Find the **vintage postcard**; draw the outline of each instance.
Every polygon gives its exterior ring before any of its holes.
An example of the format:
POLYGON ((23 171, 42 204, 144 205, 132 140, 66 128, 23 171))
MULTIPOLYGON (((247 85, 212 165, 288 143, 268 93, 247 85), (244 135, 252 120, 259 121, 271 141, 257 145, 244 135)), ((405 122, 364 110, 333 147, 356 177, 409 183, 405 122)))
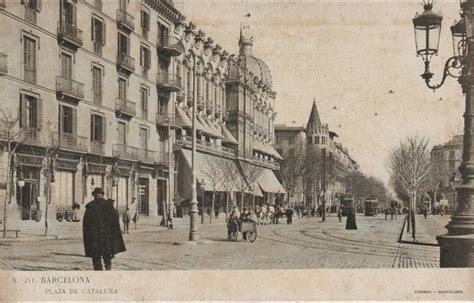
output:
POLYGON ((37 300, 474 300, 474 94, 474 0, 359 1, 145 0, 0 0, 0 301, 37 300))

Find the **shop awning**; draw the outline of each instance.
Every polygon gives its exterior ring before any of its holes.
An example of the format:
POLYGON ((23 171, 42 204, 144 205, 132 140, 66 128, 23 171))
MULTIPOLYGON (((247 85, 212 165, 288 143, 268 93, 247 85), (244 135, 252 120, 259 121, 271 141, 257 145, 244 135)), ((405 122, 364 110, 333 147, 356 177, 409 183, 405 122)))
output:
POLYGON ((199 115, 197 115, 197 120, 203 127, 203 132, 208 135, 212 137, 215 137, 215 135, 213 131, 209 126, 204 119, 204 118, 199 115))
POLYGON ((266 144, 265 143, 266 148, 270 151, 272 156, 276 159, 279 160, 283 160, 283 158, 277 151, 273 146, 266 144))
MULTIPOLYGON (((199 121, 200 120, 196 119, 196 131, 202 132, 206 133, 206 129, 204 127, 199 121)), ((192 114, 188 112, 187 112, 186 116, 190 119, 191 122, 191 126, 192 124, 192 114)), ((192 126, 190 127, 192 128, 192 126)))
POLYGON ((206 118, 202 118, 202 119, 206 124, 212 132, 213 137, 215 137, 219 139, 222 139, 223 137, 221 134, 213 124, 214 123, 210 121, 206 118))
POLYGON ((262 169, 262 172, 258 177, 257 181, 263 192, 282 194, 286 194, 286 191, 280 183, 273 172, 269 169, 262 169))
POLYGON ((237 145, 239 144, 238 142, 226 127, 227 126, 221 125, 221 132, 223 136, 222 143, 227 144, 237 145))
MULTIPOLYGON (((214 179, 214 176, 218 175, 216 168, 217 163, 222 163, 225 167, 230 173, 235 172, 235 180, 240 180, 240 173, 234 161, 228 159, 206 154, 200 152, 196 152, 196 156, 195 161, 196 167, 195 171, 196 175, 196 179, 200 186, 201 180, 205 180, 205 191, 214 191, 214 183, 216 183, 216 191, 227 191, 226 186, 223 186, 222 183, 218 182, 217 183, 218 179, 214 179)), ((181 152, 182 152, 187 163, 186 167, 189 171, 185 172, 187 173, 191 179, 191 173, 192 153, 190 150, 182 149, 181 152)), ((238 184, 234 184, 232 191, 239 191, 238 184)))
POLYGON ((253 142, 253 149, 258 152, 266 154, 268 154, 268 152, 260 141, 254 139, 253 142))
POLYGON ((188 128, 188 129, 192 128, 192 120, 186 115, 185 110, 178 106, 176 106, 176 124, 183 128, 188 128))

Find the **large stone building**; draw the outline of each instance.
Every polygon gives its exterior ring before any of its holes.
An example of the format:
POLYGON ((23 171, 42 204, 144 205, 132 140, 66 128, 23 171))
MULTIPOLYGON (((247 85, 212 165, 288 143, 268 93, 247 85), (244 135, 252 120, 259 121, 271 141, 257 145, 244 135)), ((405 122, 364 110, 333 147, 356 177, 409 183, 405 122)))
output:
MULTIPOLYGON (((326 195, 325 199, 328 207, 338 204, 338 198, 347 193, 345 187, 342 181, 343 176, 349 172, 359 169, 359 165, 350 155, 347 149, 343 147, 341 143, 335 141, 338 136, 335 132, 329 130, 328 124, 322 123, 317 107, 315 100, 312 106, 307 125, 304 127, 290 127, 278 124, 275 128, 275 134, 277 138, 276 146, 278 151, 282 154, 284 159, 298 150, 303 150, 305 154, 310 153, 316 153, 320 154, 322 150, 325 150, 326 156, 326 174, 328 179, 331 174, 331 181, 327 181, 326 188, 326 195)), ((321 205, 323 192, 322 188, 323 184, 322 172, 315 180, 310 182, 302 177, 293 196, 289 198, 290 203, 300 202, 304 201, 308 205, 321 205)), ((318 166, 322 166, 323 157, 320 156, 313 158, 320 161, 312 164, 318 166)))
POLYGON ((456 194, 454 187, 459 185, 461 179, 461 175, 459 171, 459 168, 462 162, 463 140, 462 135, 456 135, 444 144, 434 146, 431 151, 431 158, 432 164, 435 169, 435 174, 436 180, 433 188, 436 193, 436 197, 433 197, 435 201, 434 207, 438 203, 448 201, 447 210, 454 210, 456 194))
MULTIPOLYGON (((95 186, 104 187, 107 197, 113 199, 119 212, 129 207, 132 213, 147 217, 158 217, 172 204, 185 213, 187 203, 180 203, 190 198, 190 155, 193 99, 197 100, 197 176, 199 181, 205 180, 198 167, 213 157, 226 158, 237 166, 241 160, 261 167, 264 171, 259 181, 259 195, 271 203, 276 193, 285 193, 271 171, 279 169, 275 159, 280 157, 272 146, 275 96, 268 67, 250 53, 252 41, 241 34, 239 56, 231 56, 190 22, 173 6, 172 1, 159 0, 81 1, 72 0, 46 1, 37 0, 11 1, 0 0, 0 18, 2 42, 0 46, 0 76, 1 110, 20 118, 16 128, 21 134, 14 139, 21 143, 15 152, 11 167, 12 184, 6 184, 8 154, 5 133, 2 134, 2 151, 0 161, 0 200, 5 202, 6 189, 10 188, 11 203, 5 205, 9 228, 41 230, 46 216, 53 226, 56 219, 68 218, 74 204, 85 205, 91 198, 90 193, 95 186), (43 217, 32 216, 32 210, 40 208, 43 217)), ((204 192, 211 190, 205 185, 204 192)))

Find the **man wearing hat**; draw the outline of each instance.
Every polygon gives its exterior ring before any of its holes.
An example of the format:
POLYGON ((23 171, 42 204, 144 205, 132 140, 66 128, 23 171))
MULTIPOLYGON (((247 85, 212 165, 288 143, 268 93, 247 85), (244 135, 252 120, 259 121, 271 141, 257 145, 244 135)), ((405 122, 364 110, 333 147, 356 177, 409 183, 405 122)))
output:
POLYGON ((104 199, 104 191, 100 188, 95 188, 92 194, 95 199, 86 205, 86 209, 83 221, 83 238, 86 256, 92 258, 94 270, 102 270, 102 259, 103 259, 106 270, 111 270, 111 260, 115 254, 122 252, 126 250, 120 227, 119 218, 113 204, 104 199))

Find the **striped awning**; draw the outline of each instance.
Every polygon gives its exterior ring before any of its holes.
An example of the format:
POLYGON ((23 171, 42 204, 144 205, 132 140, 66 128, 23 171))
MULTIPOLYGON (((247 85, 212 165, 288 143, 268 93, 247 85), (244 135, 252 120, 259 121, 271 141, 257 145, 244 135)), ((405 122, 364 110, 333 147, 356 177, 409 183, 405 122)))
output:
POLYGON ((237 145, 239 144, 238 142, 226 127, 227 126, 221 125, 221 132, 223 136, 222 143, 227 144, 237 145))
POLYGON ((286 194, 286 191, 280 183, 271 169, 263 169, 261 174, 257 177, 257 182, 261 188, 263 192, 282 194, 286 194))
POLYGON ((184 109, 178 106, 176 106, 176 124, 182 128, 188 128, 188 129, 192 128, 192 121, 186 114, 184 109))

